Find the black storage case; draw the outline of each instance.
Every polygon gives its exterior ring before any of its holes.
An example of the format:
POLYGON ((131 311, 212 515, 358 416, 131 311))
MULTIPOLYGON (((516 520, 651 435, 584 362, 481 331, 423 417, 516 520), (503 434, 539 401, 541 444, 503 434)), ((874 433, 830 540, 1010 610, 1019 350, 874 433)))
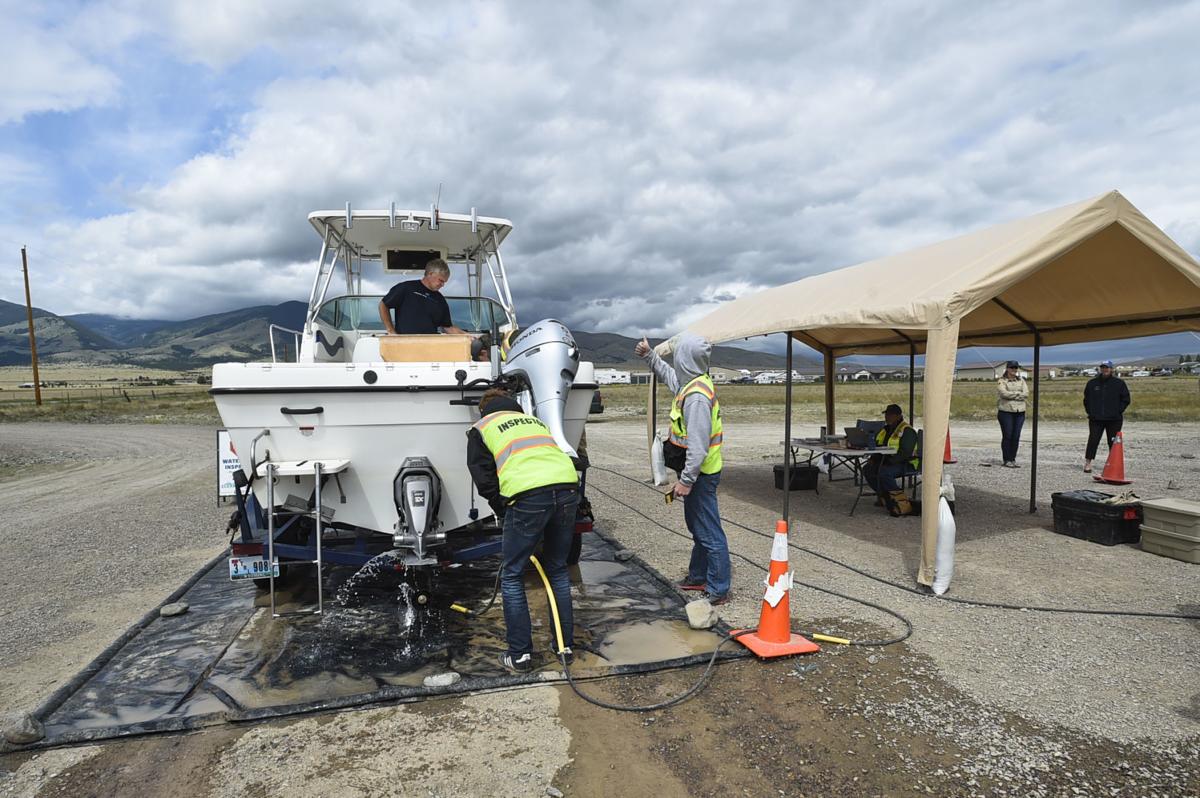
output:
POLYGON ((1140 503, 1124 504, 1105 504, 1101 501, 1113 495, 1091 490, 1077 490, 1052 493, 1052 504, 1055 532, 1108 546, 1127 543, 1137 543, 1140 539, 1140 529, 1143 513, 1140 503))
MULTIPOLYGON (((817 467, 809 465, 797 465, 793 464, 791 468, 791 481, 790 490, 815 490, 817 486, 817 481, 820 473, 817 467)), ((784 465, 774 465, 774 478, 775 488, 782 490, 784 486, 784 465)))

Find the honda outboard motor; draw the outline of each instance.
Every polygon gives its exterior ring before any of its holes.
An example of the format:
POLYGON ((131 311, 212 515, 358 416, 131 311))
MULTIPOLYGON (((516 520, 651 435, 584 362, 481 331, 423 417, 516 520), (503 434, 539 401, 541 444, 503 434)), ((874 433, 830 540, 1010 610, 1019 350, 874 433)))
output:
POLYGON ((424 457, 409 457, 404 460, 394 480, 394 499, 400 519, 393 539, 397 548, 412 548, 418 560, 426 559, 426 545, 444 541, 446 533, 437 531, 441 489, 441 480, 429 459, 424 457))
POLYGON ((532 325, 520 333, 513 341, 501 370, 506 376, 520 376, 529 387, 533 413, 548 427, 560 449, 572 457, 578 456, 575 450, 568 442, 564 433, 564 418, 566 402, 579 365, 579 350, 568 328, 558 320, 546 319, 532 325))

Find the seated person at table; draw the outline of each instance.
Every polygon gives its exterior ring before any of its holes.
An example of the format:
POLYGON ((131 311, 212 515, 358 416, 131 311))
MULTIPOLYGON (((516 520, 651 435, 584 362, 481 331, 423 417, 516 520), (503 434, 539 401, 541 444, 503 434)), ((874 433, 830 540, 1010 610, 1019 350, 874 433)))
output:
POLYGON ((864 469, 864 477, 877 496, 876 506, 886 506, 892 516, 910 515, 913 510, 912 505, 903 489, 899 486, 899 478, 907 472, 920 469, 920 456, 917 432, 905 421, 900 406, 891 403, 884 411, 885 427, 877 433, 875 441, 878 446, 887 445, 894 453, 887 455, 872 455, 864 469))
POLYGON ((440 258, 435 258, 426 264, 423 277, 418 280, 411 280, 396 284, 379 303, 380 318, 388 334, 436 334, 441 333, 464 334, 463 330, 453 325, 449 305, 440 291, 449 279, 449 268, 446 262, 440 258), (393 323, 392 310, 396 315, 393 323))

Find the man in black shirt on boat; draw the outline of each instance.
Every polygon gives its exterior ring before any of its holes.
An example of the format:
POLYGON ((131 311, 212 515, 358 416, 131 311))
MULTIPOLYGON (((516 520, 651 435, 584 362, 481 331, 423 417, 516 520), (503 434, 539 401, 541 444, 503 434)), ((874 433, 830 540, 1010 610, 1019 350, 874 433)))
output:
POLYGON ((435 258, 426 264, 423 278, 397 283, 379 303, 379 315, 388 334, 432 334, 443 333, 464 334, 463 330, 453 325, 448 303, 439 291, 449 279, 449 267, 442 258, 435 258), (396 312, 393 324, 392 311, 396 312))

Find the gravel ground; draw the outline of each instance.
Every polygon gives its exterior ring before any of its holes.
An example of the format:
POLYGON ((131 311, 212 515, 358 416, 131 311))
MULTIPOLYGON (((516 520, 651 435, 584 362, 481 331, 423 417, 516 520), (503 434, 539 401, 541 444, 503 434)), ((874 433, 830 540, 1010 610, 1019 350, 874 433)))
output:
MULTIPOLYGON (((1200 734, 1200 622, 998 610, 958 605, 900 591, 793 550, 795 577, 888 606, 905 614, 915 625, 911 648, 930 657, 943 679, 979 701, 1045 724, 1058 725, 1117 741, 1183 739, 1200 734)), ((952 431, 958 464, 949 466, 958 494, 956 569, 950 595, 965 599, 1046 606, 1200 613, 1200 567, 1157 556, 1133 546, 1106 547, 1051 532, 1050 492, 1094 485, 1080 470, 1082 457, 1078 425, 1043 424, 1039 462, 1039 513, 1028 515, 1028 471, 983 466, 1000 462, 996 430, 991 424, 956 424, 952 431)), ((821 493, 792 492, 793 541, 891 580, 913 585, 919 557, 919 518, 892 519, 865 500, 849 518, 854 491, 849 482, 821 483, 821 493)), ((720 491, 722 516, 769 533, 780 514, 783 494, 773 488, 771 464, 780 461, 781 424, 740 424, 729 420, 728 453, 720 491)), ((598 522, 668 576, 681 573, 690 542, 667 533, 603 495, 625 502, 675 530, 686 530, 679 505, 666 506, 643 487, 595 468, 588 476, 598 522)), ((1166 495, 1168 479, 1180 486, 1169 495, 1200 499, 1200 465, 1179 455, 1196 451, 1196 427, 1148 424, 1127 426, 1127 470, 1141 496, 1166 495)), ((637 423, 605 423, 588 436, 592 463, 644 478, 645 426, 637 423)), ((796 590, 791 603, 794 617, 845 617, 888 623, 877 611, 809 590, 796 590)), ((736 599, 721 612, 733 624, 755 624, 762 591, 762 573, 734 559, 736 599)), ((769 543, 751 532, 726 524, 731 549, 767 563, 769 543)))
POLYGON ((101 651, 143 613, 151 609, 228 542, 220 533, 231 510, 215 507, 214 432, 204 427, 137 425, 0 424, 0 468, 13 475, 0 481, 0 506, 5 508, 7 526, 0 540, 0 711, 29 710, 101 651))
MULTIPOLYGON (((822 654, 797 660, 731 663, 718 669, 710 689, 675 709, 643 716, 597 710, 558 686, 389 707, 0 758, 0 795, 142 795, 146 798, 204 795, 540 795, 550 783, 570 796, 653 794, 660 796, 802 794, 843 795, 1184 796, 1200 788, 1200 622, 984 610, 910 594, 793 550, 796 577, 895 608, 913 621, 915 633, 906 643, 884 649, 825 647, 822 654)), ((213 502, 212 430, 204 427, 0 424, 0 505, 15 509, 16 528, 0 539, 0 709, 30 708, 225 545, 220 532, 230 511, 213 502)), ((999 458, 992 424, 954 426, 960 538, 952 594, 965 599, 1200 612, 1200 568, 1151 555, 1131 546, 1104 547, 1049 532, 1049 492, 1093 484, 1079 472, 1081 440, 1074 425, 1043 425, 1039 514, 1027 515, 1027 472, 983 466, 999 458)), ((793 492, 794 542, 912 586, 919 544, 916 519, 890 519, 866 502, 852 519, 847 514, 854 495, 848 483, 822 484, 822 493, 793 492)), ((685 531, 680 505, 667 506, 645 486, 595 468, 588 487, 601 526, 669 577, 681 572, 690 545, 618 503, 622 501, 677 532, 685 531)), ((732 418, 721 496, 723 516, 770 533, 784 494, 772 489, 771 464, 778 461, 779 423, 732 418)), ((1127 465, 1140 494, 1200 495, 1200 468, 1180 455, 1197 451, 1194 427, 1130 425, 1127 465)), ((899 632, 897 621, 861 605, 798 587, 790 597, 794 625, 860 639, 899 632)), ((592 463, 643 477, 644 426, 638 421, 603 422, 588 430, 592 463)), ((687 671, 588 684, 588 692, 620 702, 656 702, 689 688, 699 673, 687 671)), ((721 613, 734 625, 757 622, 763 571, 735 559, 735 598, 721 613)), ((770 543, 730 524, 730 547, 765 566, 770 543)))

